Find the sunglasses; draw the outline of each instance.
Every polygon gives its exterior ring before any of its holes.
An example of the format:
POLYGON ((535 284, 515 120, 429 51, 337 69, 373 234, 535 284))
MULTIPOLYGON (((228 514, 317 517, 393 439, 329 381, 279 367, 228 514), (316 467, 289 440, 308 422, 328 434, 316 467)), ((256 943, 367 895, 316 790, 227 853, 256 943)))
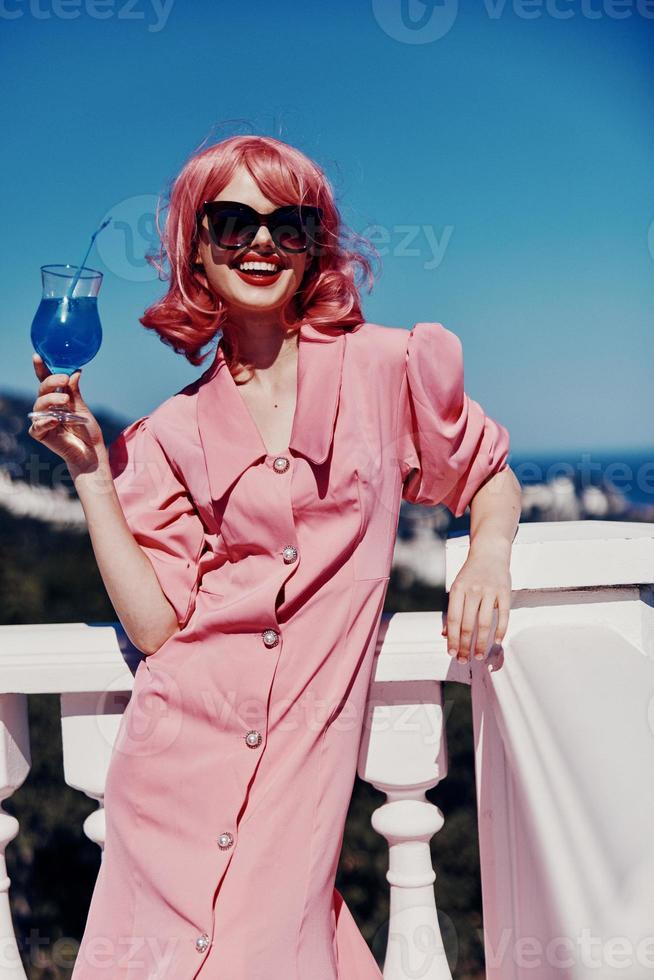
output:
POLYGON ((230 201, 208 201, 203 203, 202 208, 198 215, 199 222, 206 216, 211 239, 214 245, 228 249, 237 249, 251 245, 261 225, 266 225, 276 246, 287 252, 298 253, 306 251, 310 243, 314 242, 316 233, 321 224, 323 212, 320 207, 309 205, 285 205, 267 214, 261 214, 246 204, 230 201))

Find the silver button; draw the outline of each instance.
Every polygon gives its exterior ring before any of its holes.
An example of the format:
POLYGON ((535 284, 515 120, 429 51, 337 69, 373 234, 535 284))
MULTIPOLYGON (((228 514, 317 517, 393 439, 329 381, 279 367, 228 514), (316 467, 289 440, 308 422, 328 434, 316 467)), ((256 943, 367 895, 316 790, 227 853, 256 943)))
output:
POLYGON ((233 845, 234 841, 233 835, 229 832, 223 832, 217 839, 217 843, 221 849, 227 849, 233 845))
POLYGON ((268 647, 272 647, 276 646, 279 642, 279 635, 277 631, 271 628, 263 631, 262 636, 264 644, 268 647))
POLYGON ((289 545, 284 548, 283 553, 284 563, 291 563, 297 560, 298 555, 298 551, 293 545, 289 545))
POLYGON ((262 741, 262 737, 261 733, 256 730, 251 730, 246 733, 245 737, 245 741, 248 746, 252 748, 256 748, 260 745, 262 741))
POLYGON ((274 459, 273 466, 274 470, 279 473, 282 473, 287 471, 290 465, 288 458, 283 456, 279 456, 274 459))
POLYGON ((205 952, 209 945, 209 937, 207 933, 202 933, 196 940, 195 945, 197 952, 205 952))

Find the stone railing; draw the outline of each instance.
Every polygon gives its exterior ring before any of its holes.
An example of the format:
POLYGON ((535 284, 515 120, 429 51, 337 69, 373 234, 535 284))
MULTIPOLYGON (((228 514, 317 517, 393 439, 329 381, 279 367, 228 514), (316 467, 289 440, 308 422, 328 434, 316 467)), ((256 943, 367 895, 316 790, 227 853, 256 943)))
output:
MULTIPOLYGON (((449 980, 456 972, 456 949, 444 949, 436 912, 438 891, 428 843, 447 817, 423 795, 447 775, 442 682, 471 683, 487 980, 567 980, 654 977, 654 589, 654 524, 583 521, 520 524, 511 553, 512 600, 509 627, 501 648, 492 645, 483 661, 460 664, 447 654, 440 613, 403 613, 383 621, 359 758, 358 774, 387 795, 387 801, 372 814, 373 826, 389 843, 390 914, 384 980, 449 980)), ((446 545, 446 588, 448 592, 467 555, 469 537, 450 538, 446 545)))
MULTIPOLYGON (((382 619, 357 772, 388 797, 372 816, 373 826, 389 843, 390 916, 384 980, 449 980, 456 972, 455 951, 444 949, 437 918, 438 891, 429 842, 447 818, 424 794, 447 775, 443 681, 471 684, 487 980, 565 980, 654 977, 654 587, 654 524, 585 521, 520 525, 513 547, 511 569, 513 593, 509 628, 502 647, 492 646, 483 661, 460 664, 447 654, 440 613, 400 613, 382 619)), ((27 693, 60 693, 65 782, 99 802, 83 829, 101 847, 104 839, 103 791, 111 752, 140 657, 116 624, 0 626, 0 794, 5 800, 22 784, 30 768, 27 693)), ((26 980, 12 926, 4 851, 20 831, 16 819, 0 810, 0 980, 26 980)), ((467 535, 446 541, 446 588, 450 587, 467 554, 467 535)))

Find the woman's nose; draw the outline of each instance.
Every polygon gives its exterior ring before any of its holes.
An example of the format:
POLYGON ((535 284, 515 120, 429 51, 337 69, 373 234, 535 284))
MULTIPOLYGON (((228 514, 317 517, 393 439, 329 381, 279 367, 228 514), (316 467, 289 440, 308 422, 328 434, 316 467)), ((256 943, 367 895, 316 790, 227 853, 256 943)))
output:
POLYGON ((256 244, 262 246, 274 247, 274 242, 268 228, 264 225, 260 225, 256 235, 253 240, 252 245, 256 244))

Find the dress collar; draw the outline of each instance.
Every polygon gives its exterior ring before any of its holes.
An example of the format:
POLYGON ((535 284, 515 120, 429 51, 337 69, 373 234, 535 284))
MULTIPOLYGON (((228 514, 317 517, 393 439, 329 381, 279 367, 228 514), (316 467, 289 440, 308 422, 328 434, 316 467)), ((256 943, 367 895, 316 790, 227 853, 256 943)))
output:
MULTIPOLYGON (((208 477, 213 499, 219 500, 244 470, 268 454, 258 429, 229 370, 222 347, 219 342, 212 364, 203 375, 198 394, 198 427, 207 465, 208 477)), ((329 455, 339 401, 345 343, 344 329, 319 329, 307 321, 303 321, 300 327, 298 342, 297 385, 296 404, 289 449, 308 457, 313 463, 322 464, 329 455)))

